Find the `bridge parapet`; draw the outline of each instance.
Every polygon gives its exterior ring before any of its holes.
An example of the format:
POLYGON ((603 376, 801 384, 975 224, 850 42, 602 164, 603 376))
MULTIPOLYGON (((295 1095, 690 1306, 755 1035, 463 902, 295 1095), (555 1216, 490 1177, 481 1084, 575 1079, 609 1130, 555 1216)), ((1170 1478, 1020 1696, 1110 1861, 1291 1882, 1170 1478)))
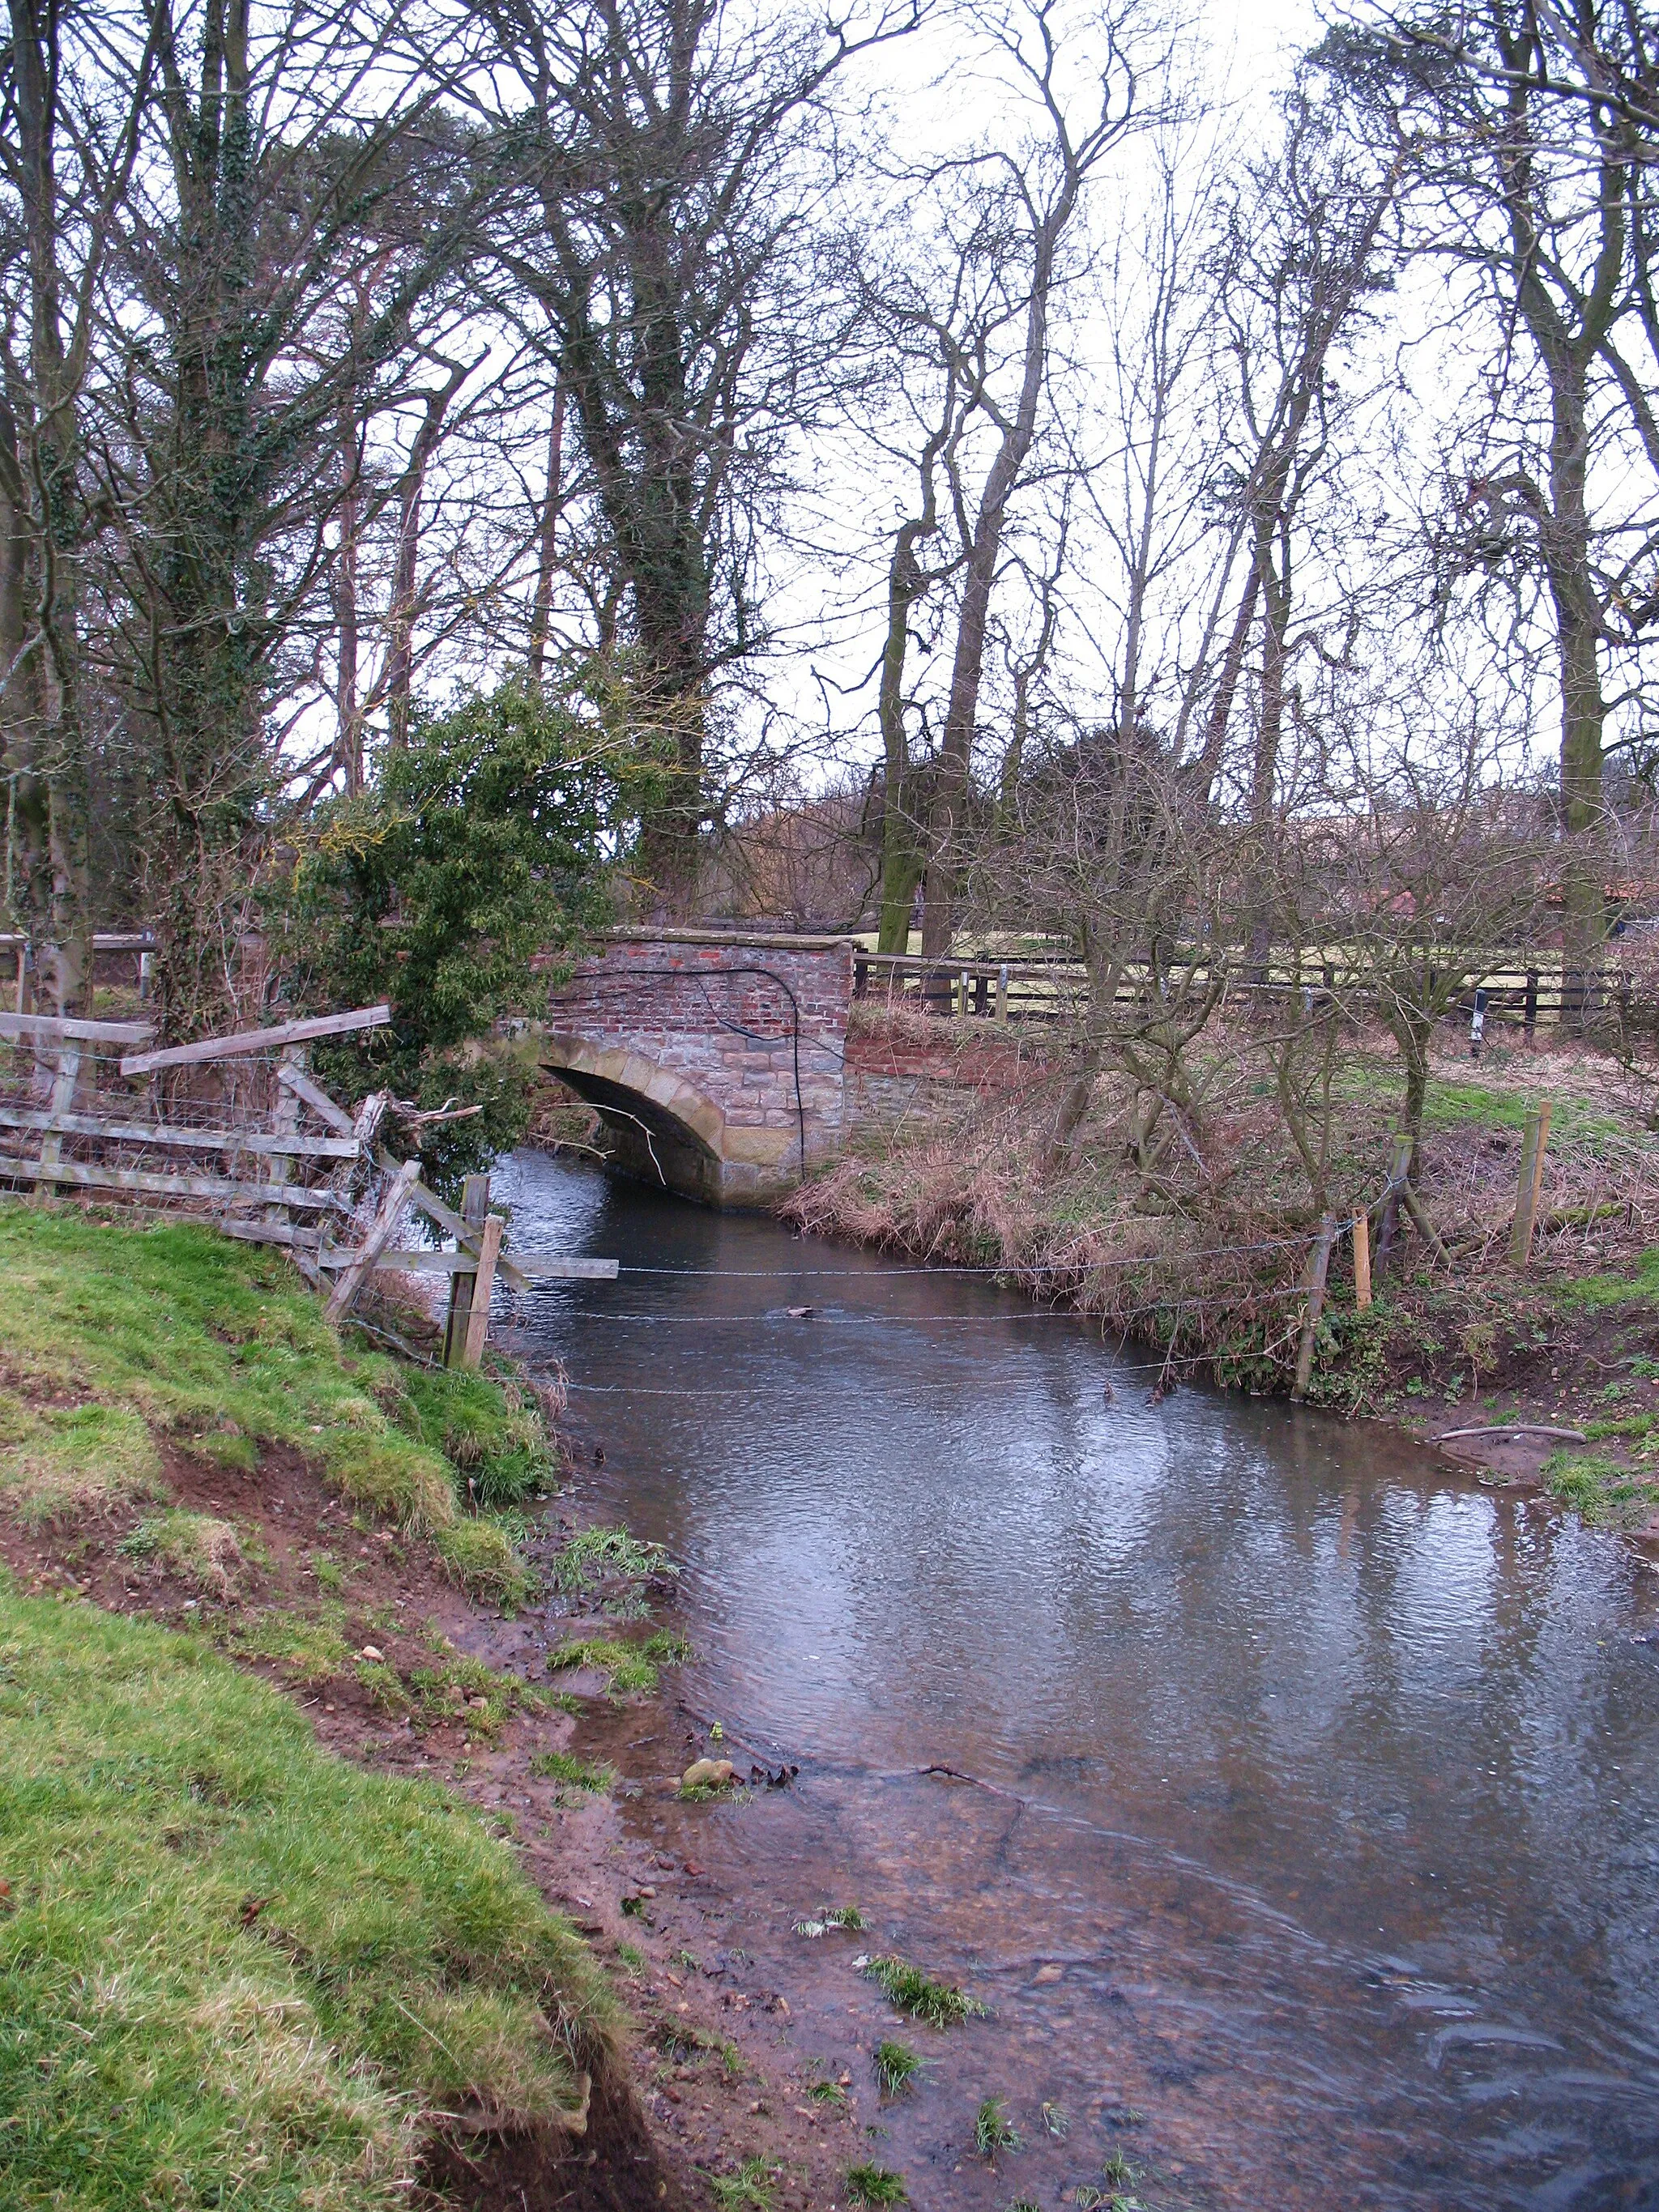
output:
POLYGON ((764 1206, 797 1185, 805 1168, 837 1154, 843 1139, 845 1042, 852 990, 852 943, 843 938, 757 935, 691 930, 617 932, 564 983, 550 989, 542 1063, 600 1112, 618 1166, 717 1206, 764 1206))

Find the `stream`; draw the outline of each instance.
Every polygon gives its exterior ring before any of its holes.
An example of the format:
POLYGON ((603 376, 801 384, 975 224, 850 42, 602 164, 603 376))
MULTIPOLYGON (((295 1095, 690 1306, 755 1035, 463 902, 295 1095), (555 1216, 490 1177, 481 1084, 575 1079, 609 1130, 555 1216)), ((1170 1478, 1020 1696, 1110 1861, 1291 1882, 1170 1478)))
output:
MULTIPOLYGON (((1522 1496, 1504 1496, 1383 1429, 1194 1387, 1152 1405, 1147 1356, 968 1275, 911 1271, 892 1258, 797 1237, 766 1218, 717 1214, 529 1151, 497 1172, 521 1247, 616 1255, 619 1280, 548 1284, 498 1303, 500 1340, 531 1364, 563 1364, 576 1437, 605 1454, 581 1486, 585 1503, 665 1546, 685 1571, 682 1615, 696 1655, 673 1684, 691 1712, 720 1718, 731 1756, 799 1762, 799 1780, 738 1805, 631 1814, 707 1862, 742 1907, 736 1939, 787 1989, 799 2049, 867 2078, 872 2042, 898 2033, 929 2062, 921 2088, 880 2111, 872 2155, 905 2172, 918 2207, 1050 2205, 1085 2182, 1146 2206, 1659 2208, 1659 1575, 1632 1548, 1522 1496), (973 1990, 991 2014, 946 2033, 893 2026, 890 2008, 851 1964, 862 1949, 899 1952, 973 1990), (991 2169, 966 2149, 979 2097, 999 2094, 1026 2147, 991 2169), (819 1905, 858 1903, 870 1931, 804 1940, 790 1926, 819 1905)), ((663 1773, 684 1760, 676 1736, 656 1756, 663 1773)))

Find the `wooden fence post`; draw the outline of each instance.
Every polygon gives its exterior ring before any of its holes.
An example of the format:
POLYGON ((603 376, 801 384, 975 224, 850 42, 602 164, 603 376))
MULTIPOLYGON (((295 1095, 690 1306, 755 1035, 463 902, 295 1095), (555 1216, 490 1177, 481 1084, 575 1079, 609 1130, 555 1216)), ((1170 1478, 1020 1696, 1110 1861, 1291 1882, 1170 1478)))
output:
MULTIPOLYGON (((283 1070, 304 1077, 309 1056, 305 1045, 287 1046, 281 1053, 276 1081, 276 1093, 271 1120, 271 1132, 276 1137, 295 1134, 300 1126, 301 1097, 295 1090, 281 1080, 283 1070)), ((270 1156, 265 1180, 276 1186, 285 1185, 290 1178, 292 1157, 275 1152, 270 1156)), ((266 1219, 275 1222, 282 1218, 281 1204, 274 1204, 266 1210, 266 1219)))
POLYGON ((1380 1275, 1386 1264, 1396 1227, 1401 1202, 1401 1195, 1408 1179, 1414 1145, 1409 1133, 1397 1135, 1380 1207, 1375 1267, 1380 1275))
POLYGON ((1304 1397, 1310 1382, 1316 1329, 1322 1310, 1330 1255, 1338 1229, 1335 1217, 1328 1213, 1322 1218, 1318 1237, 1310 1255, 1306 1283, 1307 1304, 1291 1397, 1297 1402, 1304 1397))
POLYGON ((472 1279, 472 1291, 460 1364, 463 1368, 476 1369, 479 1365, 487 1339, 494 1283, 505 1225, 504 1216, 490 1213, 483 1223, 476 1275, 472 1279))
MULTIPOLYGON (((451 1368, 463 1364, 475 1291, 475 1279, 472 1273, 457 1273, 451 1279, 445 1339, 444 1363, 451 1368)), ((464 1182, 462 1217, 471 1228, 481 1233, 489 1213, 490 1177, 486 1174, 468 1176, 464 1182)))
POLYGON ((1369 1223, 1368 1215, 1362 1211, 1352 1221, 1353 1252, 1356 1307, 1358 1311, 1368 1310, 1372 1303, 1369 1223))
POLYGON ((1006 1026, 1008 1019, 1009 965, 1005 962, 1000 965, 996 985, 996 1006, 995 1019, 999 1025, 1006 1026))
POLYGON ((1534 1046, 1538 1012, 1540 978, 1539 970, 1530 969, 1526 972, 1523 1008, 1523 1032, 1525 1043, 1529 1049, 1534 1046))
POLYGON ((1542 1182, 1545 1158, 1551 1115, 1551 1101, 1546 1097, 1526 1121, 1509 1256, 1511 1266, 1524 1269, 1529 1261, 1542 1182))
MULTIPOLYGON (((82 1057, 77 1047, 66 1045, 60 1048, 49 1109, 53 1116, 65 1115, 72 1110, 82 1057)), ((61 1160, 61 1139, 55 1133, 44 1135, 40 1153, 42 1166, 55 1166, 61 1160)), ((44 1177, 36 1182, 33 1195, 37 1201, 56 1194, 54 1180, 44 1177)))
POLYGON ((418 1157, 404 1163, 389 1185, 364 1243, 352 1264, 339 1275, 325 1308, 326 1319, 337 1323, 349 1310, 368 1277, 391 1242, 406 1204, 411 1186, 419 1179, 420 1163, 418 1157))

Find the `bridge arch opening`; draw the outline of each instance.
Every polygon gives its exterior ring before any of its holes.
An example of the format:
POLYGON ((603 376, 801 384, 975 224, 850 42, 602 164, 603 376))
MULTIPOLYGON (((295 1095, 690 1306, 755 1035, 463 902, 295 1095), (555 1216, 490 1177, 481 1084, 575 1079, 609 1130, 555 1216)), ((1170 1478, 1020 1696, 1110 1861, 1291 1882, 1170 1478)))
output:
POLYGON ((597 1046, 568 1036, 544 1039, 539 1056, 543 1067, 599 1113, 612 1162, 622 1171, 684 1196, 718 1205, 734 1202, 726 1117, 719 1107, 685 1079, 628 1049, 597 1046))

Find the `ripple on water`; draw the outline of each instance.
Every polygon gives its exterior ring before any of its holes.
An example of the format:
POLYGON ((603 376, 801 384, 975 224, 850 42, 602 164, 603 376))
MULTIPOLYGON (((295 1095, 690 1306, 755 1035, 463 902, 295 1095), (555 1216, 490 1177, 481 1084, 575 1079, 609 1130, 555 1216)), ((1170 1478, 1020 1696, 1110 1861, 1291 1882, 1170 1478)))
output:
POLYGON ((1471 1483, 1393 1436, 1285 1407, 1188 1388, 1152 1409, 1139 1376, 1070 1317, 1046 1316, 973 1279, 891 1274, 892 1261, 793 1238, 767 1220, 712 1214, 528 1153, 504 1177, 522 1243, 599 1251, 669 1273, 542 1287, 500 1310, 518 1349, 566 1364, 575 1418, 605 1441, 605 1505, 686 1563, 695 1705, 804 1765, 801 1784, 699 1829, 744 1898, 750 1948, 788 1960, 804 2023, 855 2058, 887 2015, 833 1944, 791 1947, 791 1920, 827 1897, 859 1899, 880 1942, 939 1962, 993 1992, 996 2018, 941 2044, 929 2091, 892 2109, 887 2159, 945 2177, 941 2203, 1003 2205, 1011 2189, 960 2160, 961 2108, 993 2087, 1035 2114, 1057 2100, 1075 2115, 1066 2143, 1033 2141, 1018 2181, 1059 2185, 1130 2140, 1172 2203, 1573 2208, 1659 2203, 1658 1667, 1652 1579, 1620 1544, 1471 1483), (993 1787, 922 1778, 936 1762, 993 1787))

